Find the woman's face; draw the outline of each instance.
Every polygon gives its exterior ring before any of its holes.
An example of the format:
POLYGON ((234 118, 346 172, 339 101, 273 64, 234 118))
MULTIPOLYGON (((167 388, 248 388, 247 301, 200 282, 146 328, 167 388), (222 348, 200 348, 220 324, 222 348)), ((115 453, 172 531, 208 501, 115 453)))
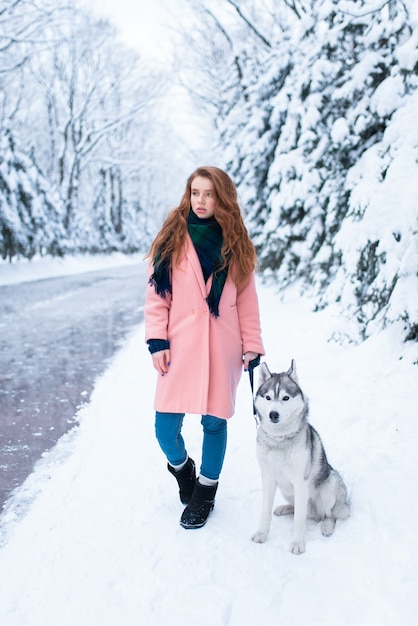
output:
POLYGON ((191 187, 191 207, 194 213, 200 218, 209 218, 215 215, 216 203, 215 196, 212 182, 209 178, 198 176, 192 180, 191 187))

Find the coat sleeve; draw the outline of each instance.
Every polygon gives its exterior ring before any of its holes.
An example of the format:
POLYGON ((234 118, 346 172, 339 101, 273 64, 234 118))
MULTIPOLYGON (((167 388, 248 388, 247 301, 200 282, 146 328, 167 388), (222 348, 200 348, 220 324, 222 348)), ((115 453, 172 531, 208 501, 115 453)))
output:
POLYGON ((148 283, 153 271, 152 263, 150 262, 147 269, 147 278, 145 304, 144 309, 145 331, 145 341, 152 339, 157 339, 168 340, 168 329, 169 313, 171 302, 171 296, 169 293, 164 297, 157 294, 154 287, 148 283))
POLYGON ((249 351, 255 352, 262 356, 265 352, 261 336, 261 329, 259 309, 258 298, 256 290, 255 277, 255 273, 253 272, 246 284, 237 292, 237 308, 243 347, 243 354, 249 351))

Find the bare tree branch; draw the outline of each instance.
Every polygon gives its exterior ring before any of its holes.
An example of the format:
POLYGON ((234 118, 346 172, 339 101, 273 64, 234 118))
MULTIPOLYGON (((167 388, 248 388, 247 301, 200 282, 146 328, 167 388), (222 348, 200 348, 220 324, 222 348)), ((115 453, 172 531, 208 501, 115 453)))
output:
POLYGON ((226 2, 232 6, 236 11, 240 17, 254 33, 268 48, 272 48, 271 43, 263 36, 249 19, 245 17, 237 3, 233 0, 226 0, 226 2))

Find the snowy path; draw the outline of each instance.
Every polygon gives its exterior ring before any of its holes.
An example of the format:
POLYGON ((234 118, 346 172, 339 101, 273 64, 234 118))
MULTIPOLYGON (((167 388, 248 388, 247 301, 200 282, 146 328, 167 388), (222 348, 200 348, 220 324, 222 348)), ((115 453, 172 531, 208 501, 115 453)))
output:
MULTIPOLYGON (((214 511, 204 529, 185 532, 177 523, 182 510, 175 488, 154 437, 152 399, 155 379, 140 327, 97 384, 90 403, 82 412, 80 428, 60 441, 29 478, 2 519, 4 547, 0 551, 0 623, 4 626, 160 626, 167 623, 173 626, 248 626, 260 623, 290 626, 413 626, 418 611, 417 478, 417 367, 412 364, 412 346, 400 361, 393 332, 355 347, 326 342, 332 328, 343 323, 326 311, 313 315, 306 300, 294 297, 281 304, 270 288, 259 286, 267 364, 275 371, 287 368, 292 357, 296 359, 300 381, 311 402, 311 421, 321 434, 331 462, 345 479, 352 499, 352 517, 338 524, 333 538, 324 539, 315 523, 308 524, 307 553, 298 557, 288 553, 292 518, 274 519, 268 541, 262 546, 249 541, 258 521, 261 498, 260 476, 255 455, 255 428, 247 375, 241 380, 236 416, 230 421, 228 451, 214 511)), ((193 415, 184 423, 190 453, 199 463, 200 425, 193 415)))

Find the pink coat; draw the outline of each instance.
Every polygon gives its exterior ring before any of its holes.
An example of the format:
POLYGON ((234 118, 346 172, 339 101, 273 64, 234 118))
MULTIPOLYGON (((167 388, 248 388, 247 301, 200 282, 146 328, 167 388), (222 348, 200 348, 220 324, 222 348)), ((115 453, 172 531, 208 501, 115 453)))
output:
MULTIPOLYGON (((158 376, 154 406, 157 411, 179 413, 208 414, 228 420, 234 413, 236 391, 243 367, 241 358, 245 352, 251 351, 264 355, 264 350, 261 335, 258 301, 253 273, 245 286, 239 290, 228 274, 219 305, 219 318, 212 317, 205 299, 210 291, 211 279, 205 284, 199 260, 191 239, 187 236, 184 255, 179 266, 172 268, 172 293, 163 298, 147 283, 145 310, 145 339, 169 339, 171 363, 166 376, 158 376)), ((148 277, 152 272, 151 262, 148 269, 148 277)))

